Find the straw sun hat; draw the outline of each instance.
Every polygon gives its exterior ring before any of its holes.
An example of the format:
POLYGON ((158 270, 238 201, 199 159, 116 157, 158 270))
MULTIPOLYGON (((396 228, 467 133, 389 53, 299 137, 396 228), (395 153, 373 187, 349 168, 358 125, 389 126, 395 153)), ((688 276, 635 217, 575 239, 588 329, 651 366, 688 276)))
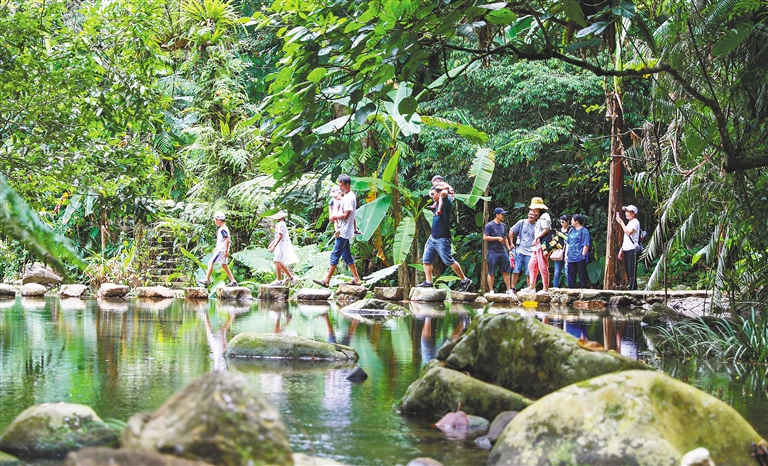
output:
POLYGON ((529 207, 531 209, 541 209, 548 210, 548 208, 543 202, 543 201, 541 197, 533 197, 531 201, 531 203, 529 207))

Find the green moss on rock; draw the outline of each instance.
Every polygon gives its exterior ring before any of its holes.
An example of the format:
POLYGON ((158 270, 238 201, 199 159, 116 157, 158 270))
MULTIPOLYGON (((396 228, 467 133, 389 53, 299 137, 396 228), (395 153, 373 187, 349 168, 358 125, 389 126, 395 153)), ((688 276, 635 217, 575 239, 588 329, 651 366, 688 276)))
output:
POLYGON ((242 332, 229 341, 227 355, 234 357, 273 358, 286 359, 317 359, 328 360, 357 361, 359 357, 355 349, 348 346, 332 343, 320 342, 309 338, 289 335, 264 333, 242 332))

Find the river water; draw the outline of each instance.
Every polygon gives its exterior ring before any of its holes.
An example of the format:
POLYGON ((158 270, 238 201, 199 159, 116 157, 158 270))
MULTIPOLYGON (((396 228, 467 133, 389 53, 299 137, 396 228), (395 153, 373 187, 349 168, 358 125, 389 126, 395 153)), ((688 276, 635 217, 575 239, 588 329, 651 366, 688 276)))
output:
POLYGON ((329 303, 310 304, 253 302, 245 305, 179 300, 152 301, 135 299, 115 302, 21 298, 0 301, 0 432, 23 410, 35 404, 62 401, 90 405, 102 419, 127 420, 133 413, 153 410, 199 375, 212 369, 242 372, 279 409, 288 428, 292 450, 331 458, 350 465, 404 465, 417 456, 430 456, 446 464, 485 464, 489 453, 474 446, 475 434, 446 434, 430 426, 439 418, 403 416, 391 408, 445 341, 458 336, 480 313, 513 312, 532 315, 577 337, 583 335, 629 357, 644 359, 658 368, 725 401, 745 417, 762 436, 768 436, 768 419, 765 368, 710 360, 682 361, 650 358, 641 326, 628 312, 596 315, 565 307, 522 308, 481 308, 460 304, 432 305, 410 303, 412 314, 397 318, 346 316, 329 303), (339 364, 232 359, 224 357, 226 342, 242 331, 278 332, 351 345, 361 354, 359 364, 370 376, 365 382, 352 383, 345 378, 351 366, 339 364))

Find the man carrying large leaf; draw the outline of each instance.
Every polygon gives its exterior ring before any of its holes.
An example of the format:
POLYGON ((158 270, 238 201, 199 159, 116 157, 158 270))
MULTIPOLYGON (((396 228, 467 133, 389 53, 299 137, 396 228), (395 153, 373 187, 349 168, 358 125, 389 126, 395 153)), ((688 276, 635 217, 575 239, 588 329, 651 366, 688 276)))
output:
POLYGON ((356 265, 350 250, 350 241, 355 235, 355 216, 357 205, 355 193, 351 189, 351 178, 346 174, 341 174, 337 180, 339 186, 344 195, 341 201, 341 209, 332 211, 329 219, 332 223, 338 221, 339 235, 335 241, 334 247, 331 253, 329 270, 325 280, 313 280, 313 282, 323 287, 327 288, 334 273, 340 258, 343 258, 353 275, 353 279, 352 284, 357 285, 361 284, 356 265))
POLYGON ((442 198, 442 211, 433 217, 431 233, 425 246, 423 258, 423 263, 425 275, 425 281, 416 286, 421 287, 434 287, 432 279, 433 268, 432 263, 438 255, 446 266, 450 266, 461 280, 459 291, 466 292, 472 285, 472 281, 464 275, 462 268, 455 260, 452 255, 451 248, 451 237, 450 224, 453 207, 453 203, 448 196, 449 189, 438 189, 434 187, 430 190, 430 196, 437 204, 442 198))

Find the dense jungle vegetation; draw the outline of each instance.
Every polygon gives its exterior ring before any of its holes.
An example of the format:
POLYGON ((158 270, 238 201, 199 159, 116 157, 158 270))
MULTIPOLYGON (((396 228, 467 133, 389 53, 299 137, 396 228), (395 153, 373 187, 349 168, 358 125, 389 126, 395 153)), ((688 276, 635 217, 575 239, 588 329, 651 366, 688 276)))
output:
MULTIPOLYGON (((0 0, 0 279, 16 280, 24 265, 37 257, 75 278, 97 284, 109 279, 136 285, 151 282, 159 237, 172 236, 180 253, 173 278, 190 281, 200 259, 213 249, 212 212, 223 209, 233 235, 233 267, 238 280, 270 280, 272 267, 267 249, 273 227, 263 216, 286 208, 294 244, 300 245, 300 273, 310 276, 325 268, 332 235, 328 227, 327 192, 339 173, 351 174, 361 207, 358 220, 364 234, 353 246, 362 274, 412 285, 429 228, 426 191, 433 175, 440 174, 460 193, 454 240, 457 257, 476 284, 481 281, 482 226, 494 206, 509 208, 508 225, 524 216, 531 196, 542 196, 553 215, 582 213, 603 257, 615 202, 639 206, 641 226, 650 233, 640 271, 648 288, 686 286, 711 289, 735 302, 768 302, 766 289, 768 146, 768 3, 764 0, 667 1, 588 0, 494 3, 442 0, 231 1, 213 0, 0 0)), ((607 267, 604 258, 590 267, 591 280, 600 287, 607 267)))

